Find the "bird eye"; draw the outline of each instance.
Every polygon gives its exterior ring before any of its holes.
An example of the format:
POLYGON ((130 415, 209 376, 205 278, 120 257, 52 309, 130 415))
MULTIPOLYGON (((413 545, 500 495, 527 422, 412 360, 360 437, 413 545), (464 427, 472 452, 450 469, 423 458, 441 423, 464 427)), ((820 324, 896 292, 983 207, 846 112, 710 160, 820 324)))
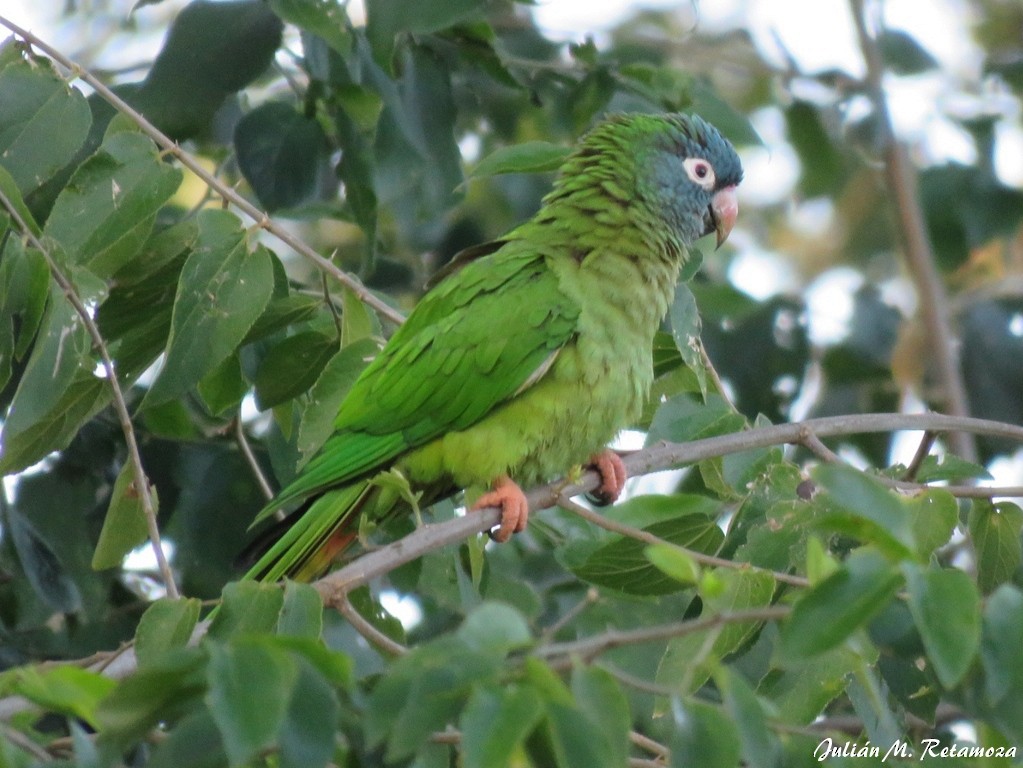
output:
POLYGON ((684 167, 690 180, 699 186, 705 189, 709 189, 713 188, 715 181, 715 177, 713 169, 709 162, 701 158, 687 158, 684 162, 684 167))

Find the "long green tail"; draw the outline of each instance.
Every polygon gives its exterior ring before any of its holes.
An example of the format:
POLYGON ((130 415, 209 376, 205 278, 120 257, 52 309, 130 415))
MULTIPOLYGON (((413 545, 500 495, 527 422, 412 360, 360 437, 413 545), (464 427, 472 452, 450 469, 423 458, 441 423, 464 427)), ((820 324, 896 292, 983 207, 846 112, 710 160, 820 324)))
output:
POLYGON ((358 513, 372 497, 379 495, 379 489, 366 479, 326 492, 315 500, 245 574, 242 579, 275 582, 285 577, 300 581, 310 581, 324 573, 332 561, 357 538, 358 530, 353 525, 358 518, 358 513))

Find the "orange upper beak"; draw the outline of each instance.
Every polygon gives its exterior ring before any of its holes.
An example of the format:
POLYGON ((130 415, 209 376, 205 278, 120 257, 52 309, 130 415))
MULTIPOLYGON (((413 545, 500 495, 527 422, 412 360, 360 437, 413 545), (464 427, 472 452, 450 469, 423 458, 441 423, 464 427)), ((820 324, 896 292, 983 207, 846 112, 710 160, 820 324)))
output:
POLYGON ((738 204, 735 185, 720 190, 712 197, 710 211, 716 233, 717 247, 721 246, 728 237, 735 223, 738 212, 738 204))

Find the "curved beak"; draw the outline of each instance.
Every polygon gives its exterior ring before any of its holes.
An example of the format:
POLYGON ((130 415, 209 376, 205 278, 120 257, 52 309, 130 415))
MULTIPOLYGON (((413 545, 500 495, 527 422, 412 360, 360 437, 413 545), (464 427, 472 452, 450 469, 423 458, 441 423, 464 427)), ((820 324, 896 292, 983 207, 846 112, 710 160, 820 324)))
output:
POLYGON ((720 190, 712 197, 709 213, 716 233, 717 247, 721 246, 728 237, 735 223, 738 213, 738 204, 735 185, 720 190))

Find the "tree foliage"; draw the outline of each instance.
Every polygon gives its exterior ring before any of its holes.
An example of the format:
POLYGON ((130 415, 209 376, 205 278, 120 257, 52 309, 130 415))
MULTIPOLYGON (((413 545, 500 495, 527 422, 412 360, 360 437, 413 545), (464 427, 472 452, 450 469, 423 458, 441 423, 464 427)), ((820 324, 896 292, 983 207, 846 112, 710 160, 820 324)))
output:
MULTIPOLYGON (((22 29, 0 45, 0 468, 8 478, 0 522, 0 764, 15 766, 481 766, 792 766, 814 763, 827 745, 834 765, 852 764, 861 745, 902 748, 889 761, 915 762, 924 749, 1023 750, 1023 513, 1012 492, 976 488, 1023 437, 1023 299, 1018 287, 1023 241, 1023 192, 998 176, 994 158, 1000 114, 946 115, 972 142, 973 162, 919 159, 908 184, 891 171, 899 163, 879 77, 943 77, 948 87, 970 91, 907 31, 887 28, 854 0, 868 74, 799 71, 794 59, 781 67, 741 30, 693 30, 671 13, 640 12, 600 40, 560 44, 536 26, 526 5, 503 0, 367 0, 364 21, 338 0, 192 0, 178 13, 142 79, 85 74, 22 29), (573 140, 607 111, 693 110, 717 125, 751 159, 761 150, 755 124, 776 117, 800 170, 787 199, 743 208, 737 245, 706 259, 696 250, 654 350, 657 381, 638 431, 649 449, 627 458, 633 472, 683 468, 599 511, 545 488, 532 497, 547 508, 515 542, 495 548, 446 501, 381 531, 360 531, 370 552, 317 585, 239 583, 236 561, 270 486, 280 487, 325 440, 343 395, 432 275, 460 250, 496 236, 532 212, 573 140), (815 280, 851 266, 856 276, 851 315, 837 338, 814 338, 807 318, 815 280), (755 244, 797 277, 767 299, 741 291, 735 268, 755 244), (893 430, 925 429, 916 458, 897 463, 893 430), (926 226, 924 264, 905 259, 914 208, 926 226), (866 414, 899 410, 908 395, 953 417, 866 414), (889 288, 915 285, 918 310, 900 310, 889 288), (150 567, 132 564, 161 541, 169 556, 150 567), (963 350, 953 373, 927 362, 963 350), (415 557, 372 547, 402 538, 415 557), (204 601, 221 598, 215 620, 203 621, 204 601), (415 608, 404 626, 384 605, 415 608)), ((1023 86, 1023 12, 1013 0, 974 0, 973 42, 984 57, 984 83, 1017 105, 1023 86)))

